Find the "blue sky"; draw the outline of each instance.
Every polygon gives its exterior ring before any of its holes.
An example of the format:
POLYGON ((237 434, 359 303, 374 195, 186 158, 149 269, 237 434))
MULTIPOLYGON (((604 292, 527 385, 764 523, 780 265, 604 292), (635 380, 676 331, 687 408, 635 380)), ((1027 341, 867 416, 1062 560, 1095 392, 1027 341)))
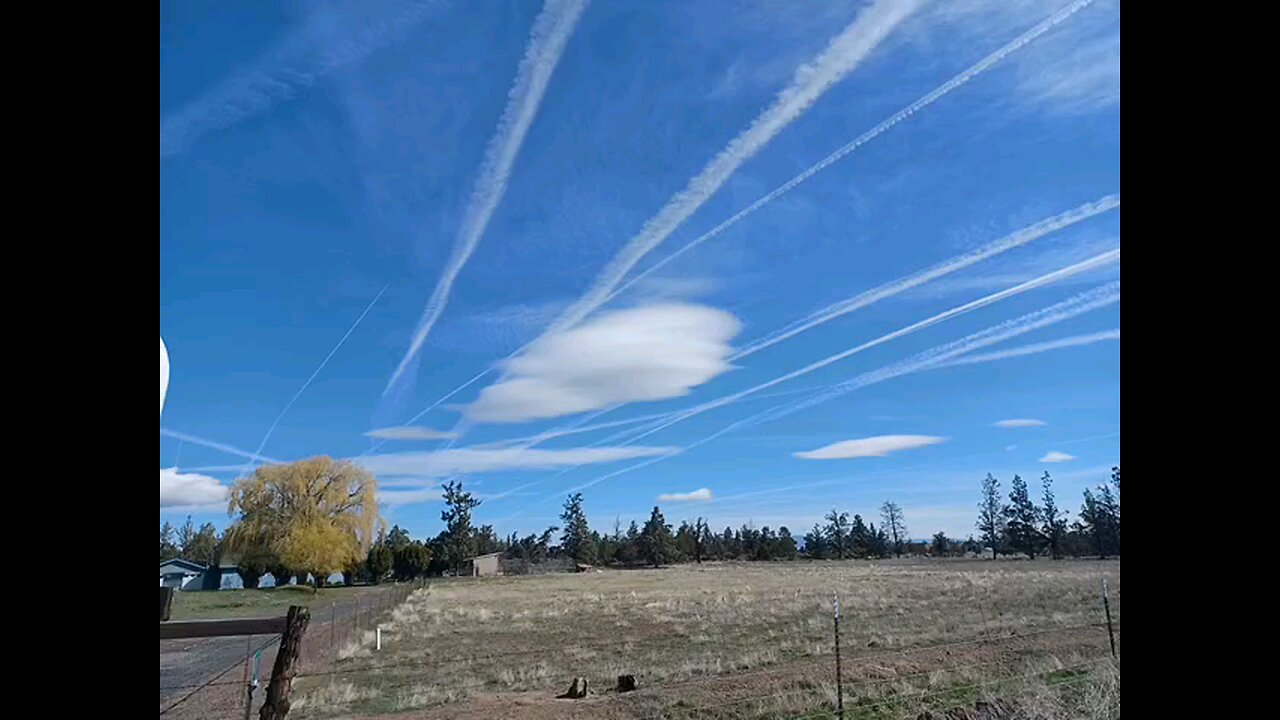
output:
POLYGON ((645 516, 661 495, 665 516, 806 530, 831 506, 872 517, 886 498, 903 505, 912 535, 970 534, 981 477, 1054 474, 1060 503, 1075 510, 1082 488, 1102 481, 1120 456, 1119 229, 1119 2, 1061 0, 777 3, 552 1, 465 3, 372 0, 352 3, 161 3, 160 328, 173 368, 160 426, 161 519, 226 522, 224 488, 253 463, 325 455, 354 459, 378 474, 387 519, 425 537, 440 530, 438 485, 457 476, 485 500, 475 518, 505 534, 553 525, 566 492, 581 488, 594 527, 645 516))

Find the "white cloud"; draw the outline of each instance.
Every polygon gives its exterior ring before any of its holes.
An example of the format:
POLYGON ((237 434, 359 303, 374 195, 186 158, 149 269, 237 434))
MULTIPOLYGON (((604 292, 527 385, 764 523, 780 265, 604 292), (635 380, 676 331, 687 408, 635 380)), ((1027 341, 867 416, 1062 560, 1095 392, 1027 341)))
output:
POLYGON ((659 495, 657 499, 660 502, 704 502, 713 500, 712 491, 706 487, 687 493, 671 493, 659 495))
POLYGON ((408 441, 423 440, 452 439, 458 437, 458 432, 444 431, 418 426, 403 426, 401 427, 390 427, 377 429, 366 432, 365 436, 377 439, 388 440, 401 440, 408 441))
MULTIPOLYGON (((674 448, 662 447, 631 446, 621 447, 578 448, 562 450, 550 450, 530 448, 457 448, 433 452, 429 451, 394 453, 366 456, 352 460, 377 476, 412 476, 412 484, 421 485, 424 478, 513 470, 537 470, 666 455, 675 452, 674 448)), ((383 486, 406 483, 391 480, 382 482, 383 486)))
POLYGON ((1040 458, 1038 462, 1055 463, 1065 462, 1077 459, 1075 456, 1058 451, 1050 451, 1040 458))
POLYGON ((1000 420, 992 424, 996 427, 1005 428, 1019 428, 1045 426, 1047 422, 1036 419, 1017 418, 1013 419, 1000 420))
POLYGON ((810 451, 796 452, 793 456, 805 459, 842 459, 866 457, 883 457, 893 452, 914 449, 945 442, 945 438, 932 436, 914 435, 885 435, 839 442, 810 451))
POLYGON ((1014 444, 1013 444, 1006 446, 1005 450, 1008 451, 1012 451, 1017 449, 1018 445, 1014 444))
POLYGON ((604 314, 570 330, 540 339, 524 353, 506 362, 507 378, 484 389, 476 401, 465 409, 468 419, 480 422, 516 422, 574 414, 628 402, 661 400, 687 395, 691 389, 729 370, 730 340, 742 329, 738 320, 724 311, 701 305, 670 303, 631 308, 604 314))
POLYGON ((175 468, 160 468, 160 508, 188 506, 189 507, 218 505, 226 501, 228 488, 212 477, 195 473, 181 473, 175 468))
POLYGON ((379 490, 377 494, 378 503, 392 507, 436 501, 442 497, 442 491, 438 488, 419 488, 421 489, 398 491, 389 491, 379 490))

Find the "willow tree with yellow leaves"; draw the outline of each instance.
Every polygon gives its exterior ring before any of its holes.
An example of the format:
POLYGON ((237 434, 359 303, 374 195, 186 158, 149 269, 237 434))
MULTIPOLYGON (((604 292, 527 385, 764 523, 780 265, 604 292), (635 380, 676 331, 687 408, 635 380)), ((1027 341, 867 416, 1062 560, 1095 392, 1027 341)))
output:
POLYGON ((227 533, 227 547, 244 561, 270 566, 282 566, 298 573, 310 572, 318 583, 331 574, 349 568, 364 558, 382 525, 376 499, 376 480, 369 472, 348 462, 322 456, 285 464, 258 467, 251 476, 239 478, 231 489, 228 512, 239 516, 227 533))

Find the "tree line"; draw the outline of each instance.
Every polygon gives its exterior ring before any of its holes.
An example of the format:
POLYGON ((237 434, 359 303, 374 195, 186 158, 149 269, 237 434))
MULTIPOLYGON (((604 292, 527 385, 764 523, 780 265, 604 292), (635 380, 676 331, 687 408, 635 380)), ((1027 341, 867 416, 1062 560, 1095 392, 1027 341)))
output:
POLYGON ((1025 480, 1015 474, 1012 479, 1007 503, 1001 496, 1000 481, 989 473, 983 481, 976 528, 985 547, 993 559, 1000 554, 1023 554, 1033 559, 1038 555, 1047 555, 1057 559, 1067 556, 1096 556, 1103 559, 1120 555, 1120 466, 1114 466, 1109 481, 1083 491, 1083 503, 1076 520, 1068 523, 1068 513, 1058 508, 1050 474, 1046 470, 1041 480, 1041 497, 1038 504, 1032 500, 1025 480))
POLYGON ((280 585, 292 578, 318 586, 339 572, 347 583, 407 580, 426 575, 457 574, 475 556, 497 552, 525 567, 558 559, 582 565, 664 565, 712 560, 767 560, 875 558, 911 555, 949 556, 978 553, 1065 556, 1117 556, 1120 552, 1119 466, 1113 468, 1110 482, 1086 490, 1077 520, 1068 524, 1067 513, 1058 508, 1049 472, 1042 477, 1040 502, 1033 502, 1025 481, 1015 474, 1006 502, 994 475, 984 478, 977 525, 980 539, 955 540, 939 532, 928 543, 910 540, 903 508, 889 500, 880 507, 880 524, 833 508, 799 540, 787 527, 757 529, 750 523, 716 532, 704 517, 673 526, 656 505, 643 525, 633 520, 625 529, 617 518, 610 533, 591 529, 580 492, 567 497, 557 524, 535 533, 499 537, 491 525, 475 526, 472 515, 481 502, 458 481, 443 485, 442 531, 432 538, 417 541, 397 525, 388 530, 379 516, 373 475, 349 463, 321 457, 283 465, 262 467, 233 485, 228 510, 239 516, 221 537, 211 522, 195 528, 189 517, 182 529, 161 525, 161 561, 178 557, 212 567, 229 551, 245 587, 254 589, 268 572, 280 585))

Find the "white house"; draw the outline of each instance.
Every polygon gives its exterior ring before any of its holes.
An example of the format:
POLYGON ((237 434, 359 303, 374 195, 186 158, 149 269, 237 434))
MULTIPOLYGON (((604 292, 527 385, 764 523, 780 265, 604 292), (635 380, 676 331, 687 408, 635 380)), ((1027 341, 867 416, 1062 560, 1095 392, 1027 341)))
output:
POLYGON ((189 589, 199 589, 206 569, 203 565, 178 558, 174 558, 160 563, 160 587, 173 587, 178 590, 189 589))

